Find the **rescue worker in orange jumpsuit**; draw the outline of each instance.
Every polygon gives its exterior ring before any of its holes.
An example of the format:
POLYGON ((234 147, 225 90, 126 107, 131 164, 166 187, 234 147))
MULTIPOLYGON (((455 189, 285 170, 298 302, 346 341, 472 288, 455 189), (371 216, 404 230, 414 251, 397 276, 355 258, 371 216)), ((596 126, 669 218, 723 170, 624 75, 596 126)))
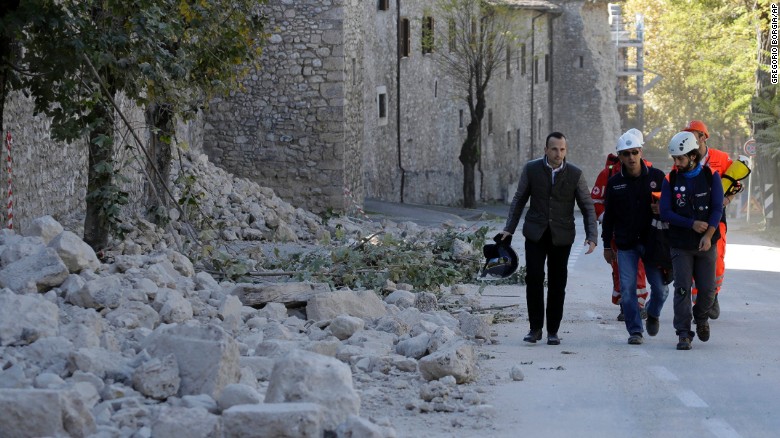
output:
MULTIPOLYGON (((607 157, 605 167, 599 174, 592 189, 591 194, 598 222, 602 222, 605 207, 604 203, 605 197, 605 188, 610 177, 620 172, 621 164, 617 156, 610 152, 607 157)), ((637 272, 637 296, 642 319, 646 319, 646 312, 644 308, 649 292, 646 289, 646 279, 644 265, 640 259, 637 272)), ((621 297, 618 265, 616 256, 611 262, 613 286, 611 297, 613 304, 620 305, 621 301, 621 297)), ((643 134, 638 130, 633 128, 626 132, 634 135, 643 143, 643 134)), ((617 319, 624 322, 624 316, 622 306, 617 319)), ((617 248, 613 239, 611 245, 613 253, 617 254, 617 248)), ((650 162, 644 159, 646 166, 651 166, 650 162)))
MULTIPOLYGON (((717 171, 719 175, 724 175, 733 161, 727 153, 708 147, 706 142, 709 137, 707 126, 701 120, 691 120, 683 130, 692 133, 696 136, 699 147, 699 152, 702 156, 702 165, 710 167, 713 173, 717 171)), ((720 314, 720 310, 718 300, 718 294, 723 282, 725 267, 726 234, 727 230, 725 208, 731 201, 734 197, 734 194, 729 196, 725 196, 723 201, 724 211, 719 226, 720 239, 717 242, 716 276, 715 281, 715 300, 709 312, 709 318, 714 320, 718 318, 720 314)), ((692 298, 695 303, 697 292, 695 287, 692 292, 692 298)))

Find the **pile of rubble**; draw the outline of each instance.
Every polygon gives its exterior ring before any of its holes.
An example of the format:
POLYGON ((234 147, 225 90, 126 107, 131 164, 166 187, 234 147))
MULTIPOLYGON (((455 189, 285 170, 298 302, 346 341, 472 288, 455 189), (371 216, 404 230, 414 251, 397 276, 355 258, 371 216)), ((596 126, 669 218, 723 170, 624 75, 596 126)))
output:
MULTIPOLYGON (((491 340, 490 318, 468 312, 479 300, 469 288, 453 286, 445 299, 464 305, 457 314, 440 310, 435 294, 388 283, 381 295, 374 291, 331 290, 327 285, 310 283, 248 283, 218 282, 206 272, 197 272, 189 259, 165 244, 164 235, 156 242, 141 230, 126 240, 120 252, 102 264, 89 246, 50 217, 37 218, 23 236, 6 229, 0 232, 0 428, 4 437, 53 436, 92 437, 233 437, 256 436, 295 437, 335 436, 396 437, 392 419, 380 414, 389 406, 400 405, 409 412, 464 412, 475 417, 488 416, 493 408, 483 403, 479 388, 461 384, 474 381, 478 372, 474 344, 491 340)), ((315 215, 290 207, 249 182, 228 185, 204 180, 203 186, 219 187, 219 196, 200 206, 223 222, 222 238, 285 240, 322 238, 328 232, 315 215)), ((193 166, 208 164, 197 160, 193 166)))
POLYGON ((175 207, 170 210, 171 221, 169 227, 162 229, 140 217, 134 217, 123 224, 124 240, 115 246, 114 251, 127 254, 140 254, 162 249, 180 247, 194 236, 201 244, 223 246, 227 243, 246 242, 302 242, 311 243, 330 240, 330 234, 318 216, 303 209, 294 207, 277 196, 271 188, 261 186, 245 178, 238 178, 211 163, 206 155, 187 153, 173 166, 172 179, 173 196, 179 199, 184 216, 175 207))

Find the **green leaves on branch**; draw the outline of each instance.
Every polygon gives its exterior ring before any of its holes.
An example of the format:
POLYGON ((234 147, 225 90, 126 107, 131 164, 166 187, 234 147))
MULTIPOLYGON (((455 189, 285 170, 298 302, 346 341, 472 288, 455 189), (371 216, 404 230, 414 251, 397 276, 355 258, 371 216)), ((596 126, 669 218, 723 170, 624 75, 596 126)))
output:
POLYGON ((755 10, 751 9, 753 3, 740 0, 683 1, 679 0, 626 0, 622 15, 630 20, 635 14, 643 14, 645 27, 645 70, 664 78, 645 94, 646 131, 660 130, 651 142, 651 146, 665 147, 668 139, 691 119, 704 120, 713 136, 713 145, 720 148, 723 136, 746 136, 749 131, 748 117, 751 98, 755 91, 756 54, 756 37, 755 10))
POLYGON ((121 189, 120 185, 127 183, 128 181, 121 173, 115 172, 114 166, 112 161, 103 161, 93 165, 93 172, 99 177, 108 178, 111 182, 103 185, 87 194, 87 202, 93 203, 98 207, 100 217, 106 222, 109 232, 121 239, 124 237, 124 231, 120 224, 122 224, 121 215, 123 206, 128 204, 129 200, 129 194, 121 189))
POLYGON ((263 268, 297 272, 296 279, 328 283, 335 288, 343 287, 381 290, 387 281, 411 284, 417 290, 436 290, 441 286, 474 282, 483 261, 481 251, 488 228, 484 226, 472 234, 463 234, 450 230, 437 235, 430 241, 407 240, 387 234, 372 237, 356 245, 341 247, 329 250, 298 254, 274 263, 269 263, 263 268), (473 250, 468 256, 459 254, 456 250, 458 240, 468 243, 473 250))
POLYGON ((762 91, 762 95, 754 99, 755 107, 754 113, 752 115, 753 121, 758 125, 767 127, 764 129, 760 129, 756 131, 755 137, 760 149, 767 152, 772 158, 780 158, 780 86, 776 85, 762 91))

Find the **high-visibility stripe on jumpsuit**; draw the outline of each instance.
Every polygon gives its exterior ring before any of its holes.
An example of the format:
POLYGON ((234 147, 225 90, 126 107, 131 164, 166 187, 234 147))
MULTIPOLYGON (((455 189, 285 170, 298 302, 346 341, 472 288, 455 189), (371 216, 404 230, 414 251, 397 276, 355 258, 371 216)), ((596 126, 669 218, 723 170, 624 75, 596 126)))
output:
MULTIPOLYGON (((719 227, 720 239, 718 239, 716 247, 717 249, 715 289, 716 294, 718 294, 723 282, 725 271, 725 258, 727 229, 725 207, 719 227)), ((733 161, 728 154, 722 151, 714 149, 708 147, 706 154, 702 159, 702 165, 709 166, 713 173, 717 171, 720 175, 724 175, 726 171, 733 161)), ((692 291, 692 297, 694 301, 698 290, 694 287, 692 291)))

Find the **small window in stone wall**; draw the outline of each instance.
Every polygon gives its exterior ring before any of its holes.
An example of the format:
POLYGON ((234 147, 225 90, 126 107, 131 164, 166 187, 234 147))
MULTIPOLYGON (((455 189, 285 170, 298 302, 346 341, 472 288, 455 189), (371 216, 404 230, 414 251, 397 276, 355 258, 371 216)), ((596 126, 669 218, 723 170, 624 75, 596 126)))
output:
POLYGON ((465 110, 461 109, 459 111, 459 127, 460 129, 464 128, 464 111, 465 110))
POLYGON ((378 10, 384 11, 389 9, 389 0, 378 0, 378 10))
POLYGON ((352 76, 352 85, 355 85, 356 83, 357 72, 356 69, 356 60, 355 58, 351 58, 352 76))
POLYGON ((544 68, 545 82, 548 82, 550 78, 550 62, 549 55, 545 54, 544 61, 544 68))
POLYGON ((410 22, 408 18, 400 18, 399 29, 400 57, 409 57, 410 53, 411 44, 410 37, 410 22))
POLYGON ((434 83, 434 97, 436 98, 438 94, 438 80, 435 80, 434 83))
POLYGON ((539 59, 537 58, 533 60, 533 69, 534 83, 538 83, 539 81, 539 59))
POLYGON ((492 109, 489 109, 488 112, 488 134, 493 134, 493 114, 492 109))
POLYGON ((511 130, 508 130, 506 133, 506 145, 507 149, 511 149, 511 130))
POLYGON ((517 152, 520 152, 521 146, 521 131, 522 130, 518 129, 516 131, 516 144, 517 152))
MULTIPOLYGON (((537 131, 538 135, 537 136, 540 141, 542 138, 542 119, 538 119, 537 127, 537 131)), ((544 146, 546 146, 545 144, 544 146)))
POLYGON ((456 51, 456 33, 457 31, 456 22, 454 18, 449 19, 448 28, 449 29, 448 36, 448 45, 450 53, 456 51))
POLYGON ((378 123, 380 127, 381 126, 386 125, 388 121, 387 94, 385 86, 377 87, 377 100, 376 98, 377 106, 378 123))
POLYGON ((422 21, 422 25, 421 46, 423 54, 432 53, 434 49, 434 20, 432 16, 425 16, 422 21))
POLYGON ((521 44, 520 49, 520 55, 518 59, 519 67, 522 76, 526 75, 526 46, 525 44, 521 44))
POLYGON ((506 78, 511 78, 511 66, 512 54, 510 45, 507 42, 506 53, 506 78))
POLYGON ((584 58, 583 56, 579 56, 578 62, 578 66, 580 69, 584 68, 584 58))

